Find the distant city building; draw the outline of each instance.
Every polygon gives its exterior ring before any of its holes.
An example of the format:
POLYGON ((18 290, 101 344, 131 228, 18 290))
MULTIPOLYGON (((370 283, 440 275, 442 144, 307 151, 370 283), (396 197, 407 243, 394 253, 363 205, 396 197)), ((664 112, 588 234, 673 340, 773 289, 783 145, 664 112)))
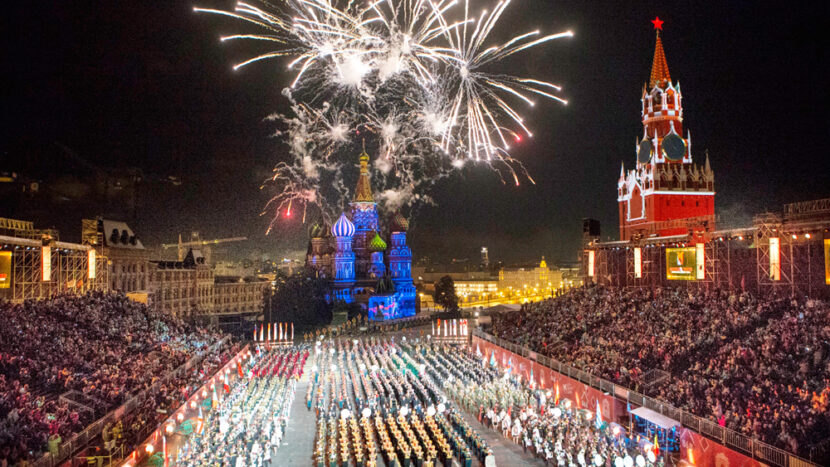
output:
POLYGON ((350 215, 342 214, 332 227, 317 222, 311 229, 306 264, 331 281, 330 299, 360 304, 366 308, 370 319, 377 320, 413 316, 416 312, 416 291, 411 274, 412 253, 406 242, 408 222, 401 213, 395 213, 388 221, 385 232, 381 228, 376 203, 373 198, 368 165, 369 157, 365 150, 360 156, 360 175, 354 192, 350 215))
POLYGON ((447 267, 423 267, 425 266, 414 267, 412 275, 414 280, 421 286, 427 288, 431 288, 433 284, 445 276, 449 276, 454 281, 477 280, 486 280, 495 279, 489 271, 483 271, 476 269, 470 269, 470 265, 458 265, 454 264, 447 267))
POLYGON ((480 296, 483 294, 494 294, 499 292, 499 281, 492 279, 494 280, 462 280, 454 281, 455 290, 457 295, 460 297, 466 295, 471 295, 480 296))
POLYGON ((256 273, 255 268, 251 265, 247 265, 239 262, 221 261, 217 261, 213 266, 214 274, 217 276, 244 277, 253 277, 256 273))
POLYGON ((254 279, 244 283, 243 278, 253 274, 227 277, 220 273, 232 272, 225 267, 214 272, 200 248, 189 248, 181 261, 151 260, 149 252, 126 223, 104 219, 86 220, 82 221, 82 241, 100 251, 108 260, 107 268, 110 290, 122 292, 132 297, 138 297, 156 309, 183 317, 199 317, 215 321, 220 317, 234 316, 252 318, 263 311, 263 295, 270 286, 270 281, 254 279))
POLYGON ((489 266, 489 257, 488 248, 486 247, 482 247, 481 250, 481 263, 482 265, 486 270, 489 266))
POLYGON ((98 219, 84 219, 82 223, 82 243, 93 246, 102 251, 104 256, 108 258, 107 266, 111 290, 124 292, 147 291, 150 267, 149 258, 149 252, 126 223, 117 221, 98 219))
POLYGON ((538 266, 534 267, 513 267, 515 268, 504 267, 500 269, 498 278, 499 290, 506 290, 511 289, 516 290, 530 288, 546 289, 559 288, 562 281, 562 277, 560 271, 550 271, 543 256, 538 266))

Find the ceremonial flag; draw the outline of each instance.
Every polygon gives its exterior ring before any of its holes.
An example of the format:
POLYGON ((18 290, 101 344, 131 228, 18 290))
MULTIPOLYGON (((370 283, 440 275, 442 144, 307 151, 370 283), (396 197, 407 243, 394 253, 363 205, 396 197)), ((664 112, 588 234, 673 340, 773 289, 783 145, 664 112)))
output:
POLYGON ((226 394, 230 393, 231 391, 231 389, 227 382, 225 382, 223 386, 224 389, 226 394))
POLYGON ((254 327, 253 336, 253 340, 256 341, 256 336, 257 334, 255 326, 254 327))
POLYGON ((264 339, 264 325, 261 324, 260 331, 260 341, 263 341, 264 339))
POLYGON ((602 424, 602 420, 601 411, 599 400, 597 400, 596 407, 596 420, 595 422, 598 429, 600 428, 602 424))
POLYGON ((496 366, 497 364, 495 357, 495 354, 494 350, 491 350, 491 354, 490 363, 491 366, 496 366))
POLYGON ((579 394, 576 392, 574 393, 576 402, 576 408, 579 409, 580 407, 579 394))
POLYGON ((291 323, 291 338, 292 342, 294 338, 294 326, 292 321, 291 323))
POLYGON ((660 451, 657 434, 655 432, 654 445, 654 452, 655 456, 658 456, 659 454, 659 449, 660 451))
POLYGON ((558 405, 560 398, 560 390, 558 382, 556 385, 555 398, 555 404, 558 405))
POLYGON ((479 358, 480 357, 482 356, 479 345, 477 342, 476 349, 476 354, 479 358))
POLYGON ((530 378, 530 385, 532 389, 535 385, 535 381, 534 379, 532 367, 531 367, 530 371, 530 375, 529 380, 530 378))
POLYGON ((211 398, 211 408, 215 409, 218 405, 218 397, 216 391, 215 386, 213 386, 211 398))
POLYGON ((196 432, 201 435, 204 427, 204 422, 201 405, 200 405, 198 411, 199 409, 197 420, 197 427, 196 432))
POLYGON ((239 378, 242 378, 243 376, 243 372, 241 363, 238 363, 237 366, 238 374, 239 378))

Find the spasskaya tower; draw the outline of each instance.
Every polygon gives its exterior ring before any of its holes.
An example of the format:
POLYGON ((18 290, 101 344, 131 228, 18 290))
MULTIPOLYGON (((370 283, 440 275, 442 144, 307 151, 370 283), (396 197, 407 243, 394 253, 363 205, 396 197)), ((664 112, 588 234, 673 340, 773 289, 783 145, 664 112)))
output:
POLYGON ((703 166, 693 163, 691 135, 687 129, 684 135, 682 96, 679 82, 672 83, 660 34, 663 22, 657 18, 652 21, 656 30, 656 42, 650 80, 643 89, 641 114, 644 132, 636 139, 634 168, 627 171, 623 162, 618 183, 618 199, 621 241, 639 237, 649 237, 691 234, 714 230, 714 175, 707 155, 703 166))

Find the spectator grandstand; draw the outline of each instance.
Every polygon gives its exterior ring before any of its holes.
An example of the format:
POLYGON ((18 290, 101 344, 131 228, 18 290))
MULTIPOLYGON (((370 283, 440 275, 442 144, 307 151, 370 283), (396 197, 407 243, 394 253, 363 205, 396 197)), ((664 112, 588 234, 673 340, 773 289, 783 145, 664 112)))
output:
POLYGON ((678 407, 765 442, 801 455, 830 435, 830 418, 827 411, 830 392, 830 306, 825 302, 813 299, 776 296, 759 297, 740 291, 689 289, 624 289, 593 287, 576 290, 561 297, 525 306, 520 310, 493 317, 491 332, 497 336, 528 347, 544 355, 573 365, 612 381, 669 402, 678 407), (653 382, 644 378, 652 370, 663 370, 670 376, 653 382))

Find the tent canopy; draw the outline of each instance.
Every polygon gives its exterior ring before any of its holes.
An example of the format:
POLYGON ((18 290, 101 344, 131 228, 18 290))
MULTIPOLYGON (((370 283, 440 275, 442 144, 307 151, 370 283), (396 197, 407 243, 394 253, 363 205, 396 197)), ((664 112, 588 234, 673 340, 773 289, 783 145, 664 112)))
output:
POLYGON ((641 407, 631 411, 630 413, 637 416, 645 419, 663 429, 669 429, 681 426, 681 423, 677 421, 652 410, 645 407, 641 407))

